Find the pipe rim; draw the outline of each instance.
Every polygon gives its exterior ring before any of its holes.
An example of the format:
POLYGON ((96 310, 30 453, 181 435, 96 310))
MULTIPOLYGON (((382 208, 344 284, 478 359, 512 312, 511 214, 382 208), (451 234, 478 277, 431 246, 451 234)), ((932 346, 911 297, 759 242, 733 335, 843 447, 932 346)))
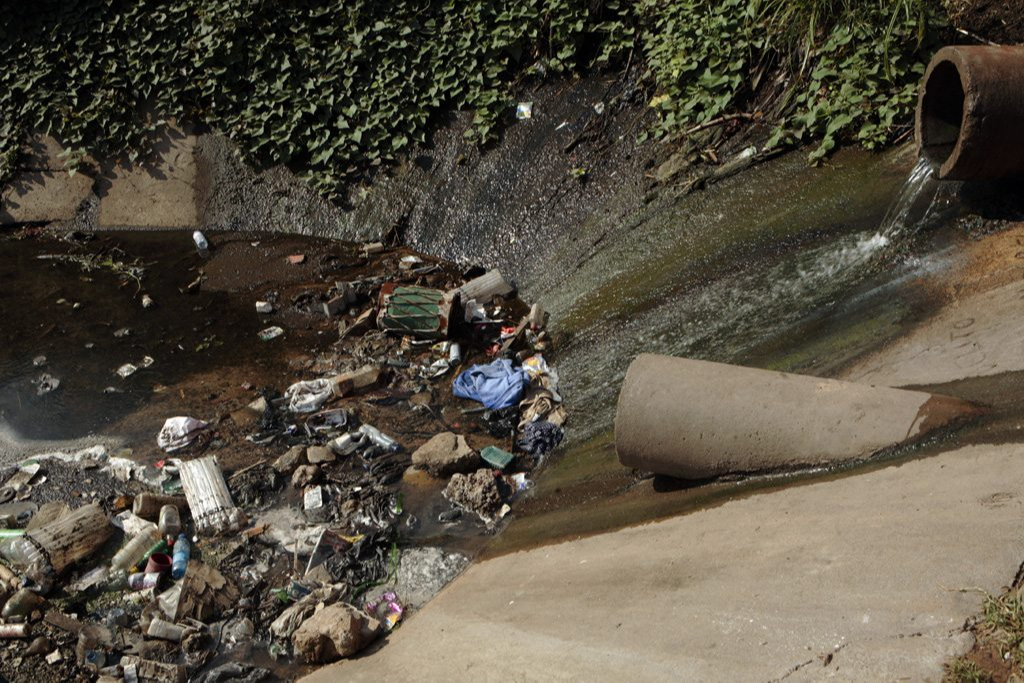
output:
POLYGON ((945 178, 952 172, 959 162, 964 143, 964 127, 969 107, 967 95, 970 89, 970 70, 959 51, 954 48, 946 47, 937 52, 927 68, 920 91, 915 124, 919 155, 927 159, 937 166, 939 178, 945 178), (955 124, 951 119, 953 111, 958 111, 955 124), (955 139, 949 138, 955 127, 955 139), (947 93, 946 88, 956 88, 947 93))

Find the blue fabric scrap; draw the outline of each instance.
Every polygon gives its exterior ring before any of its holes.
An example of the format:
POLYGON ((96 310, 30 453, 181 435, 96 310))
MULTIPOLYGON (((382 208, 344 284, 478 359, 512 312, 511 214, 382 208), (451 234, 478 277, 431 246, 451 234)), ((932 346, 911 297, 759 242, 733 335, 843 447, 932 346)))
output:
POLYGON ((518 404, 529 381, 529 375, 521 368, 514 368, 511 361, 507 359, 499 359, 487 365, 475 365, 459 374, 453 382, 453 392, 455 396, 477 401, 493 411, 518 404))

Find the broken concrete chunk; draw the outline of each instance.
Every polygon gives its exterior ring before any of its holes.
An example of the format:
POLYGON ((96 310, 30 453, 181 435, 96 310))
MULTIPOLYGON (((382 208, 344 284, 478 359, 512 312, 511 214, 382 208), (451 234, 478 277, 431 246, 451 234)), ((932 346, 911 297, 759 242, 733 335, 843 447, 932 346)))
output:
POLYGON ((413 453, 412 460, 414 466, 427 470, 433 475, 439 477, 447 477, 457 473, 467 473, 472 472, 480 466, 480 457, 467 443, 464 436, 458 435, 451 432, 444 432, 434 436, 413 453))
POLYGON ((501 508, 505 497, 498 480, 491 469, 481 469, 469 475, 455 473, 443 493, 445 498, 458 507, 476 513, 486 521, 491 521, 501 508))
POLYGON ((332 390, 335 396, 341 397, 376 386, 382 373, 382 369, 371 365, 366 365, 358 369, 338 375, 330 379, 332 390))
POLYGON ((292 485, 296 488, 304 488, 318 481, 320 477, 320 469, 315 465, 302 465, 295 469, 292 478, 292 485))
POLYGON ((335 454, 328 448, 320 446, 312 446, 306 449, 306 458, 310 464, 317 465, 335 462, 336 458, 335 454))
POLYGON ((340 603, 323 608, 315 613, 300 625, 292 637, 293 647, 297 657, 307 663, 326 663, 356 654, 377 638, 381 632, 381 626, 379 622, 351 605, 340 603))
POLYGON ((292 473, 296 468, 307 463, 307 450, 305 446, 298 445, 291 448, 274 462, 272 466, 278 472, 284 474, 292 473))

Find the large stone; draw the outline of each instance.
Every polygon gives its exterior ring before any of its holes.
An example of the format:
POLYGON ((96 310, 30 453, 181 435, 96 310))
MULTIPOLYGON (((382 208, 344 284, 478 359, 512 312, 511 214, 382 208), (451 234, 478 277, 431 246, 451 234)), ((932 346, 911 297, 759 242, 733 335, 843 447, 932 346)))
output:
POLYGON ((125 162, 105 167, 96 185, 97 194, 100 198, 98 226, 102 228, 120 227, 187 228, 196 226, 199 221, 196 192, 197 178, 195 156, 196 137, 170 125, 162 133, 150 157, 133 163, 125 162))
POLYGON ((341 397, 374 387, 380 380, 383 369, 370 365, 366 365, 356 370, 347 372, 336 376, 331 379, 332 390, 335 395, 341 397))
POLYGON ((288 474, 292 472, 300 466, 307 464, 307 450, 305 446, 297 445, 291 448, 273 463, 273 468, 278 472, 284 474, 288 474))
POLYGON ((293 635, 292 642, 296 656, 306 663, 327 663, 356 654, 378 637, 382 628, 378 621, 350 605, 339 603, 321 609, 300 625, 293 635))
POLYGON ((306 449, 306 458, 310 464, 317 465, 331 463, 335 462, 336 456, 329 448, 318 446, 312 446, 306 449))
POLYGON ((294 472, 292 478, 292 485, 297 488, 304 488, 319 481, 321 474, 319 467, 312 465, 300 465, 294 472))
POLYGON ((433 475, 439 477, 447 477, 457 473, 468 473, 477 469, 480 464, 480 458, 477 452, 470 447, 462 435, 457 435, 451 432, 442 432, 433 437, 415 451, 412 456, 413 465, 419 468, 428 470, 433 475))
POLYGON ((444 496, 453 504, 463 509, 476 513, 486 520, 492 519, 501 507, 505 497, 498 480, 495 476, 493 471, 485 468, 468 475, 455 473, 444 491, 444 496))

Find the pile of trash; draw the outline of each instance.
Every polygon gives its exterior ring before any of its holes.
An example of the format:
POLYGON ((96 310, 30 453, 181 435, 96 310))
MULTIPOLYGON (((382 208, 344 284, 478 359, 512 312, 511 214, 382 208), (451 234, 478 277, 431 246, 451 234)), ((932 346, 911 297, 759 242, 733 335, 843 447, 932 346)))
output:
MULTIPOLYGON (((427 481, 427 492, 446 505, 429 523, 492 534, 530 484, 531 473, 562 440, 565 417, 543 308, 524 304, 498 271, 470 272, 460 279, 438 265, 408 254, 397 261, 397 271, 335 285, 302 305, 338 324, 338 339, 302 372, 309 375, 287 386, 255 388, 256 400, 227 416, 169 417, 155 434, 162 459, 143 464, 128 451, 109 453, 103 448, 33 458, 0 475, 0 601, 0 676, 44 660, 52 673, 110 681, 256 681, 280 674, 252 664, 255 649, 288 666, 331 662, 369 647, 464 568, 469 558, 437 548, 416 547, 408 538, 425 521, 405 505, 404 492, 427 481), (253 452, 252 462, 225 472, 216 453, 232 431, 243 433, 253 452), (68 490, 67 471, 88 483, 68 490)), ((266 327, 254 343, 273 343, 288 332, 281 324, 266 327)), ((257 316, 274 315, 275 301, 256 301, 257 316)), ((386 254, 383 245, 365 245, 365 259, 386 254)))

